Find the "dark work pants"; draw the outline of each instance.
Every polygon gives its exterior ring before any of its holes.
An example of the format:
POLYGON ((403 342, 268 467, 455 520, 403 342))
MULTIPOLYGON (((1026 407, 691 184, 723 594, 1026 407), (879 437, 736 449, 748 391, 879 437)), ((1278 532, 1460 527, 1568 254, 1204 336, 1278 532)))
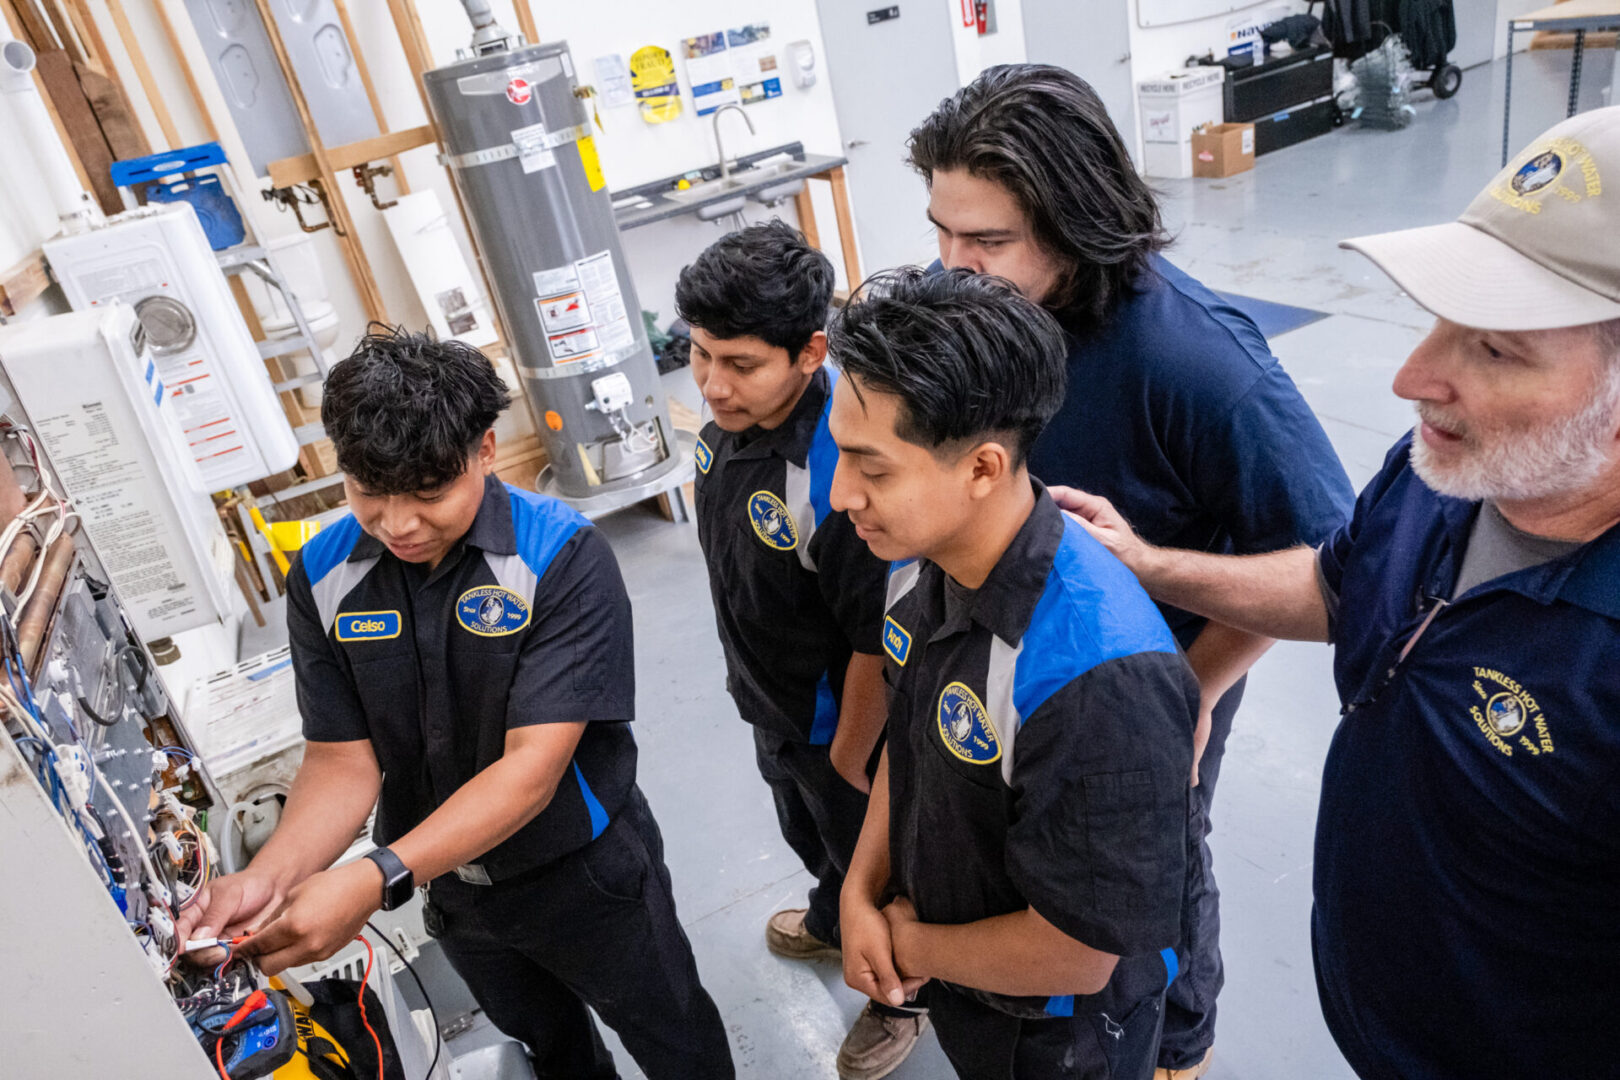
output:
MULTIPOLYGON (((805 924, 807 931, 823 942, 840 945, 839 920, 840 893, 864 820, 869 797, 850 786, 831 766, 828 747, 790 741, 754 727, 756 759, 762 776, 771 790, 782 835, 817 882, 810 890, 805 924)), ((872 1001, 872 1009, 883 1016, 909 1016, 918 1010, 872 1001)))
POLYGON ((1225 981, 1219 945, 1219 892, 1213 873, 1213 857, 1207 839, 1211 831, 1211 809, 1226 745, 1247 679, 1243 679, 1218 701, 1214 710, 1211 735, 1199 766, 1200 781, 1190 800, 1189 909, 1184 915, 1185 939, 1180 950, 1184 965, 1167 992, 1163 1035, 1158 1054, 1159 1068, 1188 1068, 1198 1063, 1214 1043, 1217 997, 1225 981))
POLYGON ((819 940, 837 945, 840 941, 838 929, 840 891, 864 821, 868 797, 849 785, 830 764, 829 747, 791 741, 754 727, 757 767, 772 792, 782 835, 816 881, 809 893, 806 929, 819 940))
POLYGON ((924 987, 919 1000, 928 1007, 942 1049, 961 1080, 1151 1080, 1155 1065, 1155 1052, 1164 1016, 1162 994, 1139 1001, 1126 1015, 1116 1017, 1104 1012, 1037 1019, 1019 1019, 934 982, 924 987))
POLYGON ((429 888, 427 924, 495 1027, 530 1046, 540 1080, 616 1080, 618 1074, 586 1006, 592 1007, 617 1034, 649 1080, 730 1080, 735 1076, 727 1036, 716 1006, 701 985, 690 945, 676 915, 659 829, 638 789, 598 838, 585 847, 511 883, 482 886, 462 882, 452 874, 435 880, 429 888))

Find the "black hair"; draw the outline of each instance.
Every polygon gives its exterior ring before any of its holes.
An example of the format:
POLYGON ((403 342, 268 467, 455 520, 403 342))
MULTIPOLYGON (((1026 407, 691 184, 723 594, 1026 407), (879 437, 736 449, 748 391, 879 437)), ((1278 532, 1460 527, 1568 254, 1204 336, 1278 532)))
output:
POLYGON ((1018 64, 993 66, 941 105, 909 135, 909 162, 931 185, 936 171, 962 170, 1005 187, 1024 209, 1038 245, 1061 263, 1063 273, 1057 294, 1045 301, 1069 329, 1081 333, 1097 328, 1148 265, 1151 255, 1169 244, 1154 193, 1137 172, 1104 104, 1089 84, 1066 69, 1048 65, 1018 64))
POLYGON ((332 367, 325 384, 320 417, 336 451, 337 465, 371 495, 403 494, 431 489, 459 478, 467 470, 469 457, 512 398, 490 361, 477 349, 456 340, 439 341, 432 335, 374 324, 349 357, 332 367))
POLYGON ((723 340, 754 335, 774 347, 784 348, 794 363, 815 333, 824 329, 834 286, 833 264, 797 231, 780 220, 744 227, 718 240, 680 273, 675 292, 676 311, 687 323, 723 340))
POLYGON ((861 386, 898 396, 903 402, 896 432, 901 438, 937 452, 950 453, 994 436, 1006 441, 1015 466, 1022 464, 1035 440, 1063 402, 1066 382, 1066 339, 1055 318, 1005 280, 958 269, 930 274, 913 267, 876 274, 859 288, 858 297, 834 318, 829 330, 830 352, 860 397, 861 386))

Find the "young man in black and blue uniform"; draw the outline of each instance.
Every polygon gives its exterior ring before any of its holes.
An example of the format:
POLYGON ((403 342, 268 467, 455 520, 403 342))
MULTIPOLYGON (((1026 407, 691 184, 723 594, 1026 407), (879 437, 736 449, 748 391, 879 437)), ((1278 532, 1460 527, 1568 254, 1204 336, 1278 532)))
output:
POLYGON ((919 992, 955 1070, 967 1080, 1146 1079, 1154 1072, 1165 990, 1178 971, 1189 851, 1188 800, 1198 686, 1161 614, 1125 567, 1059 511, 1024 463, 1029 448, 1064 398, 1064 342, 1056 321, 1005 283, 963 271, 901 271, 879 280, 832 324, 831 343, 847 374, 834 391, 831 428, 841 453, 831 496, 878 556, 896 561, 888 583, 884 643, 890 699, 888 735, 866 822, 842 895, 845 975, 851 986, 894 1005, 919 992))
MULTIPOLYGON (((1167 243, 1155 195, 1138 173, 1102 102, 1083 80, 1063 68, 1024 64, 992 67, 948 100, 910 134, 910 161, 929 183, 929 219, 937 230, 941 264, 1004 277, 1058 318, 1068 339, 1069 393, 1028 456, 1031 473, 1047 484, 1080 486, 1108 497, 1155 543, 1226 553, 1250 553, 1323 540, 1349 516, 1353 492, 1318 421, 1252 321, 1162 256, 1167 243)), ((1191 812, 1196 844, 1185 971, 1170 993, 1159 1063, 1161 1080, 1190 1080, 1205 1073, 1215 1039, 1216 999, 1223 983, 1217 890, 1207 835, 1222 758, 1250 665, 1270 646, 1270 640, 1165 604, 1160 608, 1200 680, 1202 692, 1191 812)))
MULTIPOLYGON (((826 320, 834 283, 832 264, 788 225, 775 221, 734 232, 713 245, 679 275, 676 309, 692 328, 692 371, 713 419, 703 428, 697 450, 696 513, 727 670, 727 686, 743 719, 753 727, 757 764, 772 792, 783 836, 815 879, 806 907, 776 912, 767 923, 766 944, 776 954, 799 959, 839 958, 838 895, 865 816, 871 759, 885 719, 879 638, 886 567, 857 537, 845 514, 830 507, 828 494, 838 454, 826 426, 836 372, 827 366, 826 320)), ((874 1006, 862 1013, 839 1052, 838 1067, 843 1080, 874 1080, 893 1070, 910 1052, 925 1021, 915 1012, 874 1006)))
POLYGON ((375 910, 399 907, 419 884, 427 890, 426 926, 495 1026, 528 1045, 540 1077, 611 1080, 618 1075, 588 1007, 614 1028, 647 1077, 729 1080, 734 1074, 721 1016, 702 986, 674 905, 659 829, 636 783, 631 609, 612 550, 587 520, 555 500, 506 486, 493 476, 494 423, 509 397, 488 359, 461 343, 397 332, 370 335, 328 376, 321 414, 345 477, 350 513, 306 544, 288 578, 288 627, 307 748, 278 829, 246 870, 213 882, 181 923, 187 937, 256 933, 241 946, 266 973, 325 958, 352 939, 375 910), (376 849, 356 862, 330 866, 361 831, 374 805, 376 849))

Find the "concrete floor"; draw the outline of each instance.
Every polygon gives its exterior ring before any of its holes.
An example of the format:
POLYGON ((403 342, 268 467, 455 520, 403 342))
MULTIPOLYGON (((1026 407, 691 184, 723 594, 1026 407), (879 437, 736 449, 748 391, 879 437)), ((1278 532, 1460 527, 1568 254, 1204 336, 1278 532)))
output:
MULTIPOLYGON (((1498 168, 1501 134, 1502 64, 1470 70, 1457 97, 1441 103, 1422 95, 1415 124, 1401 132, 1362 131, 1353 126, 1262 158, 1251 173, 1223 181, 1160 181, 1177 264, 1215 288, 1330 312, 1330 317, 1279 338, 1272 345, 1324 423, 1356 486, 1366 482, 1410 420, 1410 407, 1389 394, 1390 378, 1431 320, 1363 259, 1335 247, 1341 237, 1452 220, 1498 168)), ((641 781, 664 830, 678 900, 705 981, 727 1020, 740 1076, 784 1080, 834 1077, 833 1054, 863 1000, 843 985, 838 967, 784 962, 765 951, 762 926, 772 910, 801 903, 810 879, 778 835, 770 797, 755 768, 750 735, 723 689, 722 663, 695 532, 634 509, 601 522, 618 554, 635 605, 641 781)), ((1212 1080, 1337 1080, 1351 1075, 1324 1028, 1317 1005, 1308 942, 1312 841, 1321 765, 1338 713, 1326 647, 1283 643, 1257 666, 1226 755, 1213 840, 1222 899, 1227 976, 1212 1080)), ((1563 116, 1568 53, 1521 55, 1515 69, 1515 149, 1563 116)), ((939 1078, 951 1073, 931 1034, 896 1078, 939 1078)), ((1598 106, 1609 65, 1591 62, 1583 107, 1598 106)), ((669 388, 694 400, 685 372, 676 372, 669 388)), ((624 1076, 642 1075, 619 1049, 624 1076)))

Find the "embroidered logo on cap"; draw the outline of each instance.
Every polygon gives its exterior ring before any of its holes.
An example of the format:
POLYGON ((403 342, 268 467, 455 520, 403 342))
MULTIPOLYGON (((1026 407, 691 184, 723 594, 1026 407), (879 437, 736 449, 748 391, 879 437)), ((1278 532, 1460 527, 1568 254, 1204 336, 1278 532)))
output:
POLYGON ((518 632, 528 624, 530 613, 528 602, 514 591, 497 585, 470 588, 457 599, 455 611, 457 620, 463 628, 478 636, 499 637, 518 632))
POLYGON ((338 641, 384 640, 398 637, 401 629, 401 614, 397 610, 376 612, 347 612, 339 614, 335 622, 335 634, 338 641))
POLYGON ((1534 147, 1528 160, 1502 182, 1495 182, 1489 190, 1492 197, 1509 206, 1529 214, 1541 214, 1546 197, 1555 195, 1566 202, 1575 203, 1602 195, 1602 183, 1597 165, 1587 148, 1575 140, 1558 137, 1534 147))
POLYGON ((747 505, 748 513, 755 533, 766 544, 776 550, 785 551, 794 549, 798 542, 797 528, 792 516, 783 502, 771 492, 761 490, 750 496, 747 505))
POLYGON ((948 750, 959 759, 977 764, 995 763, 1002 756, 999 740, 982 703, 970 688, 961 682, 951 682, 941 693, 938 710, 938 725, 941 738, 948 750))

